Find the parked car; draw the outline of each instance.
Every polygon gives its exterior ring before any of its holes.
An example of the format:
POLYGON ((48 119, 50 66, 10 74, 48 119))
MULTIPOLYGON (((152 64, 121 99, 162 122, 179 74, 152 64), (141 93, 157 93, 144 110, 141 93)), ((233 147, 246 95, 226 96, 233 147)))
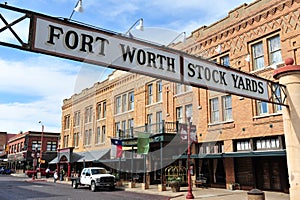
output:
MULTIPOLYGON (((37 173, 37 172, 41 172, 41 176, 46 176, 46 169, 44 168, 38 168, 35 170, 26 170, 25 173, 28 177, 32 177, 33 173, 36 177, 37 173)), ((54 171, 50 171, 48 175, 50 176, 48 177, 52 177, 54 175, 54 171)))
POLYGON ((0 167, 0 174, 4 174, 8 175, 12 173, 12 170, 7 168, 2 167, 1 169, 0 167))

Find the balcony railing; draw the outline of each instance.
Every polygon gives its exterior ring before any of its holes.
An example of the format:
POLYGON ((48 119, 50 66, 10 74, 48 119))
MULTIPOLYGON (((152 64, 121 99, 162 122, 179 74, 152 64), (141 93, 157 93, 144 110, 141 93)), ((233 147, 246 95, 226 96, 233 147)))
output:
POLYGON ((162 133, 171 134, 176 134, 178 130, 178 127, 179 123, 177 122, 167 122, 163 121, 159 123, 146 124, 143 126, 135 127, 131 127, 133 128, 123 130, 119 129, 119 130, 115 132, 115 138, 124 139, 129 138, 127 139, 133 138, 137 138, 139 133, 147 133, 151 136, 158 134, 164 134, 162 133))

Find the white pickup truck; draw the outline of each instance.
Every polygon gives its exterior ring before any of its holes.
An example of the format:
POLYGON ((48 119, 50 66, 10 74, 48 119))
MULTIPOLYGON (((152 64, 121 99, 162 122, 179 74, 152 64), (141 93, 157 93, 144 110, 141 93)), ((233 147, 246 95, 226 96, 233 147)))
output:
POLYGON ((93 192, 97 190, 97 188, 104 187, 108 188, 110 190, 114 190, 115 188, 115 177, 107 172, 105 168, 95 167, 91 167, 87 168, 84 168, 81 173, 80 176, 81 177, 75 177, 71 178, 72 183, 72 187, 75 189, 77 189, 79 185, 85 185, 90 187, 93 192))

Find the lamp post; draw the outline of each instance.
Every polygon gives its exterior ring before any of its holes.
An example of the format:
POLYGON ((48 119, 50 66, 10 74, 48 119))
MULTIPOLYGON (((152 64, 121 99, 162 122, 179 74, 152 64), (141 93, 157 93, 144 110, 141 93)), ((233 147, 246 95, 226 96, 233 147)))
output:
POLYGON ((188 141, 187 158, 188 175, 188 192, 186 198, 187 199, 194 199, 194 196, 192 192, 191 178, 190 163, 190 156, 191 152, 190 147, 191 142, 190 140, 191 124, 191 115, 187 110, 186 114, 188 123, 188 141))
MULTIPOLYGON (((33 157, 33 171, 34 171, 36 167, 37 157, 37 145, 35 145, 35 151, 32 147, 32 152, 31 156, 33 157)), ((33 173, 32 178, 33 181, 35 178, 35 173, 33 173)))
POLYGON ((41 168, 42 159, 43 147, 43 142, 44 130, 44 126, 40 120, 39 122, 42 126, 41 139, 41 143, 40 156, 40 160, 39 164, 40 166, 39 167, 41 168))

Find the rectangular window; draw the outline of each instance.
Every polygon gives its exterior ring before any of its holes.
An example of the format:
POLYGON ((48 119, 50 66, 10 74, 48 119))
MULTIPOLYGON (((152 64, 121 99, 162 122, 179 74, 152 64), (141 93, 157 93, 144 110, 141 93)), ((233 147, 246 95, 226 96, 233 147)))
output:
POLYGON ((268 114, 268 103, 266 102, 261 101, 257 101, 257 113, 258 117, 260 115, 268 114))
POLYGON ((149 84, 147 89, 148 93, 148 100, 147 104, 149 105, 153 103, 153 85, 151 84, 149 84))
POLYGON ((99 142, 104 143, 105 143, 106 137, 106 126, 102 126, 102 128, 101 141, 99 142))
POLYGON ((80 111, 78 111, 74 113, 74 126, 77 127, 75 126, 80 126, 80 111))
POLYGON ((176 110, 176 119, 179 123, 183 123, 183 112, 182 107, 177 107, 176 110))
POLYGON ((78 147, 79 137, 79 132, 75 133, 74 132, 73 139, 73 145, 74 147, 78 147))
POLYGON ((246 151, 251 150, 251 146, 250 141, 238 141, 236 145, 237 152, 238 151, 246 151))
POLYGON ((210 103, 211 117, 211 123, 219 122, 219 115, 220 117, 219 108, 219 99, 217 98, 212 98, 214 99, 210 99, 210 103))
POLYGON ((268 39, 269 61, 270 65, 278 63, 282 61, 281 50, 280 39, 279 35, 273 37, 268 39))
POLYGON ((222 104, 223 108, 223 121, 227 121, 232 119, 232 104, 231 95, 226 95, 228 96, 223 96, 222 98, 223 106, 222 104))
POLYGON ((162 129, 163 125, 162 120, 162 112, 160 111, 156 113, 156 121, 157 127, 156 127, 158 132, 161 133, 162 133, 162 129))
POLYGON ((128 122, 128 127, 130 130, 129 134, 131 138, 132 136, 133 138, 133 133, 134 123, 134 119, 129 119, 128 122))
POLYGON ((225 55, 225 56, 220 57, 220 63, 221 65, 229 67, 230 65, 229 55, 225 55))
MULTIPOLYGON (((32 149, 35 150, 35 149, 40 150, 41 148, 41 141, 32 141, 32 149)), ((13 150, 14 152, 16 149, 16 147, 14 147, 13 150)))
POLYGON ((127 110, 126 111, 127 107, 127 94, 123 94, 122 97, 122 112, 126 112, 127 110))
POLYGON ((122 121, 122 126, 121 131, 122 129, 122 134, 124 137, 124 134, 126 130, 126 121, 122 121))
POLYGON ((89 133, 88 144, 90 145, 91 144, 92 136, 92 129, 89 129, 89 133))
POLYGON ((57 142, 53 141, 48 141, 47 144, 47 151, 56 151, 57 149, 57 142))
POLYGON ((85 111, 85 123, 89 123, 92 122, 92 106, 90 106, 86 108, 85 111))
POLYGON ((65 121, 65 129, 69 129, 70 127, 70 115, 66 115, 68 116, 65 116, 64 123, 65 121))
POLYGON ((256 142, 256 146, 257 150, 268 149, 280 149, 280 143, 279 138, 269 138, 267 139, 258 139, 256 142))
POLYGON ((121 112, 121 96, 118 96, 116 99, 116 114, 122 113, 121 112))
POLYGON ((103 110, 102 108, 103 112, 103 116, 102 114, 103 118, 106 118, 106 108, 107 110, 106 106, 106 102, 103 102, 103 110))
POLYGON ((161 102, 162 100, 162 81, 158 81, 157 84, 157 102, 161 102))
POLYGON ((128 97, 129 95, 129 100, 128 103, 129 101, 128 110, 133 110, 134 108, 134 92, 132 91, 133 92, 129 92, 128 97))
POLYGON ((100 142, 101 135, 100 128, 98 125, 97 129, 96 142, 96 144, 99 144, 100 142))
POLYGON ((84 145, 88 145, 89 144, 89 140, 88 142, 89 138, 89 131, 87 130, 85 130, 85 138, 84 145))
POLYGON ((97 119, 100 119, 101 117, 102 112, 101 111, 101 107, 102 107, 101 103, 98 103, 97 106, 97 119))
POLYGON ((64 142, 63 140, 64 143, 63 144, 65 148, 69 146, 68 144, 69 140, 69 135, 65 135, 64 138, 64 142))
POLYGON ((116 136, 120 138, 121 136, 120 131, 119 133, 120 127, 120 122, 116 122, 115 125, 116 136))
POLYGON ((254 70, 260 69, 264 68, 264 57, 263 48, 263 44, 264 43, 260 42, 259 43, 252 45, 252 50, 253 60, 254 70))

